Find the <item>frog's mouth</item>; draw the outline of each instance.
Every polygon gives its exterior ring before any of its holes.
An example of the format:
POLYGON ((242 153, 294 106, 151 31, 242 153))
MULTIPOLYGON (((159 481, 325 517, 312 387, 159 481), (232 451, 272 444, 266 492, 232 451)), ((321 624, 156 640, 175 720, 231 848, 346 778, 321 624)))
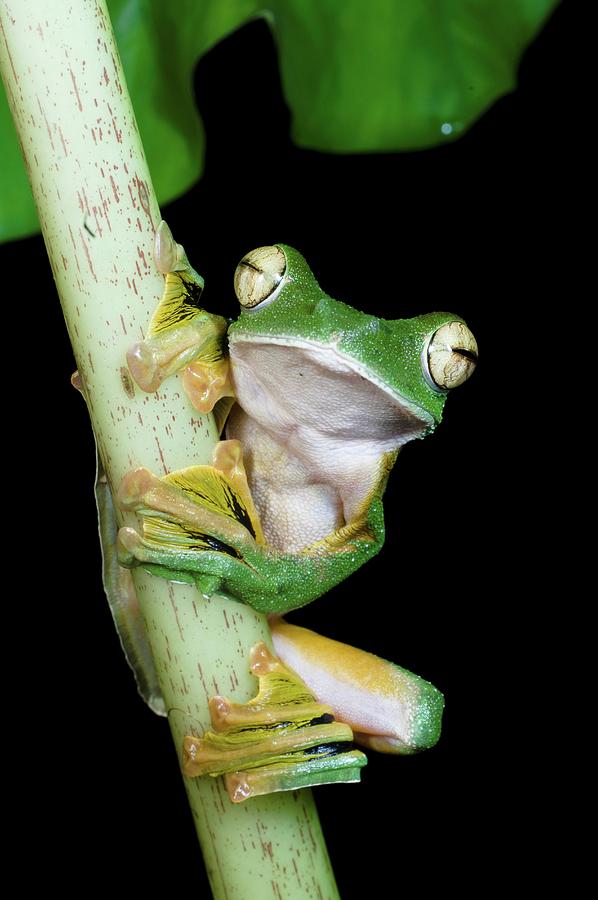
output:
POLYGON ((326 346, 307 341, 290 341, 282 337, 254 336, 248 339, 239 334, 230 341, 230 348, 234 385, 240 405, 249 416, 266 427, 279 432, 289 429, 326 437, 332 448, 341 453, 343 442, 365 444, 378 452, 396 449, 411 440, 422 437, 436 426, 436 421, 430 413, 403 396, 354 359, 344 355, 333 345, 326 346))

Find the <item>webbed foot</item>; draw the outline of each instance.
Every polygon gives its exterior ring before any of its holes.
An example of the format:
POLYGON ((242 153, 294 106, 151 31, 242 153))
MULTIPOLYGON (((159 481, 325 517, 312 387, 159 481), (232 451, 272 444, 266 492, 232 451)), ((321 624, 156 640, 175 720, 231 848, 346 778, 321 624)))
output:
POLYGON ((190 573, 181 580, 200 580, 204 590, 208 579, 218 579, 222 572, 210 565, 215 555, 242 562, 244 553, 263 542, 262 530, 250 493, 242 460, 242 450, 239 441, 222 441, 215 446, 212 465, 196 466, 174 472, 160 478, 145 468, 134 469, 125 476, 118 492, 117 501, 122 510, 136 511, 141 523, 141 531, 130 527, 120 528, 118 540, 120 563, 128 568, 142 563, 170 573, 190 573))
MULTIPOLYGON (((156 230, 154 256, 157 267, 165 276, 164 293, 150 321, 145 339, 133 345, 127 353, 127 362, 133 378, 141 389, 147 392, 155 392, 168 376, 183 370, 183 385, 193 405, 201 412, 210 412, 221 398, 232 398, 233 392, 225 348, 227 323, 223 317, 208 313, 200 305, 204 282, 200 275, 192 268, 181 245, 176 243, 166 223, 162 221, 156 230)), ((230 409, 231 399, 225 412, 230 409)))
POLYGON ((201 739, 189 736, 184 739, 183 756, 183 772, 189 777, 224 775, 227 791, 231 800, 238 803, 254 796, 324 783, 360 781, 360 768, 368 762, 364 754, 352 748, 353 735, 350 727, 335 721, 331 707, 320 704, 296 674, 270 653, 265 644, 259 643, 252 648, 250 656, 250 671, 259 678, 259 692, 254 699, 245 704, 236 704, 221 696, 210 699, 210 714, 214 731, 206 732, 201 739))

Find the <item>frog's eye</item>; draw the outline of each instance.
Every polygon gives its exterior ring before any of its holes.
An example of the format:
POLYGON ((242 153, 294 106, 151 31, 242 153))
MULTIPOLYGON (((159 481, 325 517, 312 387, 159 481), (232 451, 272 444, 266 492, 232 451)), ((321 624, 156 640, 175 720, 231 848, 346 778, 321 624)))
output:
POLYGON ((427 381, 434 390, 448 390, 460 385, 470 377, 476 366, 478 358, 478 350, 477 343, 471 331, 463 322, 454 321, 440 327, 431 337, 424 348, 422 359, 424 372, 427 381))
POLYGON ((240 304, 247 309, 251 309, 263 303, 267 300, 273 300, 282 286, 286 267, 286 259, 282 250, 276 246, 266 246, 255 249, 242 258, 236 269, 234 279, 234 289, 240 304))

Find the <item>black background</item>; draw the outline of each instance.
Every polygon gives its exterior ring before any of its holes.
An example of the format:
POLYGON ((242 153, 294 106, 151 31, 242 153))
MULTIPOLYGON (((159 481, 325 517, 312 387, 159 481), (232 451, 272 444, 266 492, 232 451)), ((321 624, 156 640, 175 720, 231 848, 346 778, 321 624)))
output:
MULTIPOLYGON (((368 873, 374 890, 387 883, 390 897, 404 891, 480 890, 500 881, 513 847, 512 830, 495 826, 509 805, 512 763, 524 744, 514 723, 525 700, 515 689, 519 625, 533 596, 526 591, 525 540, 532 523, 531 472, 525 444, 527 417, 521 384, 536 388, 535 360, 525 351, 537 337, 537 314, 562 277, 565 228, 561 213, 568 162, 563 130, 568 100, 562 76, 569 22, 560 8, 522 61, 518 90, 494 105, 461 141, 414 154, 337 156, 299 150, 288 139, 289 116, 282 100, 274 48, 264 23, 253 23, 214 49, 197 67, 197 98, 208 136, 206 168, 202 183, 162 212, 206 281, 205 306, 235 315, 232 274, 240 257, 250 248, 282 240, 303 252, 325 291, 360 308, 392 319, 445 308, 464 316, 479 340, 480 365, 472 380, 448 399, 443 424, 433 436, 405 448, 391 478, 386 500, 387 540, 381 555, 345 583, 290 619, 400 663, 432 681, 446 694, 443 738, 434 750, 406 759, 371 755, 360 785, 322 787, 315 792, 342 898, 362 896, 356 873, 368 873)), ((80 890, 78 866, 92 886, 150 891, 165 871, 172 897, 181 891, 210 896, 167 727, 139 701, 101 593, 92 490, 95 452, 83 404, 68 383, 73 364, 60 312, 40 238, 3 247, 2 262, 9 284, 30 285, 14 312, 24 353, 16 392, 5 399, 19 438, 7 470, 18 491, 18 528, 5 545, 6 573, 17 578, 11 607, 29 650, 7 677, 9 704, 23 719, 14 772, 35 790, 22 806, 25 838, 36 843, 44 879, 80 890)), ((521 809, 511 825, 521 827, 521 809)))

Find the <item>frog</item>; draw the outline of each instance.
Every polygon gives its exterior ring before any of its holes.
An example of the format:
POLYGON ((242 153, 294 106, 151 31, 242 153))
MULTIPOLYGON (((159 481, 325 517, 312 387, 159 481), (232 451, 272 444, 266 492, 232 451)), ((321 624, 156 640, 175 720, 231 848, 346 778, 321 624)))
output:
POLYGON ((302 254, 284 243, 260 247, 244 255, 235 271, 234 288, 241 310, 231 322, 201 307, 203 282, 163 222, 156 232, 155 262, 165 277, 164 292, 144 339, 131 346, 126 358, 133 379, 142 390, 155 393, 166 378, 179 375, 192 408, 202 413, 213 412, 220 435, 210 464, 195 465, 158 477, 143 466, 126 474, 115 498, 120 509, 136 513, 142 527, 125 526, 118 531, 118 559, 125 569, 140 565, 161 578, 194 584, 207 599, 220 590, 268 616, 272 649, 264 644, 250 648, 250 670, 261 683, 256 698, 242 705, 217 695, 209 701, 213 731, 184 739, 183 768, 188 777, 223 776, 233 803, 264 793, 335 781, 356 781, 367 757, 353 745, 402 756, 432 747, 439 739, 444 702, 441 692, 423 678, 391 662, 288 622, 283 616, 323 595, 378 553, 385 539, 383 498, 386 482, 403 445, 431 434, 440 422, 448 394, 471 377, 479 354, 474 335, 460 316, 445 312, 428 313, 409 319, 387 320, 361 312, 323 292, 302 254))
POLYGON ((133 378, 144 391, 156 391, 164 379, 180 371, 184 388, 194 408, 205 413, 214 411, 224 434, 209 466, 194 466, 159 478, 143 467, 127 474, 117 495, 120 508, 138 513, 143 529, 125 527, 118 532, 120 565, 141 565, 161 577, 196 584, 205 596, 220 588, 261 613, 280 616, 315 600, 376 555, 385 541, 383 496, 388 477, 403 445, 432 433, 441 419, 448 393, 471 377, 478 357, 477 341, 463 320, 450 312, 431 312, 408 319, 386 320, 360 311, 325 294, 302 255, 284 243, 258 248, 245 255, 235 270, 234 287, 240 307, 238 319, 229 322, 200 308, 203 281, 190 266, 181 247, 158 232, 156 257, 166 277, 165 292, 145 339, 132 347, 127 358, 133 378))

